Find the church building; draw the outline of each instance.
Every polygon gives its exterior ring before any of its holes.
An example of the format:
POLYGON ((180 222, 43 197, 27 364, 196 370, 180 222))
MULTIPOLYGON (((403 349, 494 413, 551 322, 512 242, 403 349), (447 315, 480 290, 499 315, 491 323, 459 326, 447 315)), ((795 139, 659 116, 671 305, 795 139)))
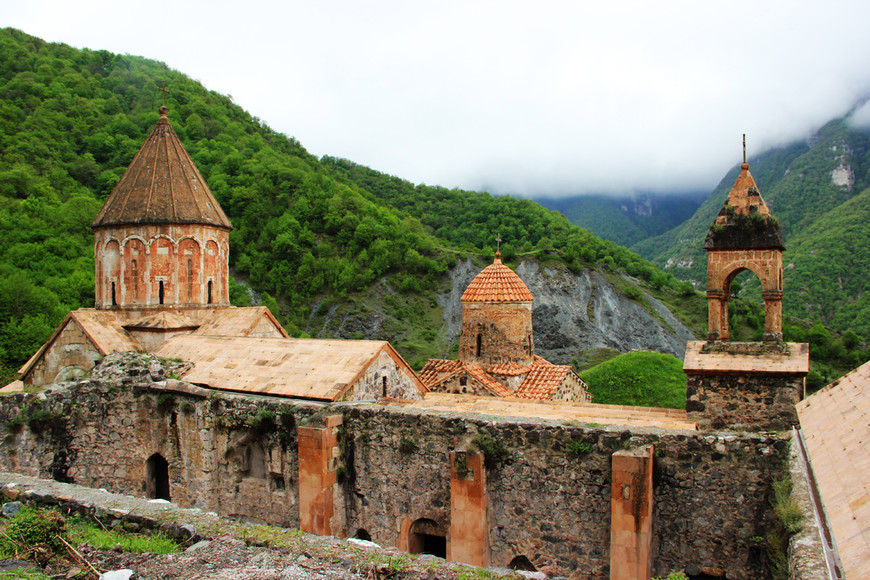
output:
POLYGON ((91 225, 95 236, 95 308, 72 311, 45 344, 19 371, 23 386, 38 387, 58 381, 73 380, 86 374, 101 358, 112 352, 139 351, 192 362, 194 367, 183 377, 186 381, 219 389, 321 400, 376 400, 384 397, 418 399, 426 390, 417 376, 390 344, 384 341, 291 340, 267 307, 232 307, 229 302, 229 233, 233 227, 171 126, 166 106, 160 108, 160 118, 91 225))
POLYGON ((519 276, 501 261, 500 252, 496 252, 494 263, 483 269, 468 286, 461 298, 463 312, 458 361, 430 359, 419 374, 430 391, 528 399, 585 402, 592 399, 587 386, 569 365, 555 365, 535 354, 532 323, 532 294, 519 276))

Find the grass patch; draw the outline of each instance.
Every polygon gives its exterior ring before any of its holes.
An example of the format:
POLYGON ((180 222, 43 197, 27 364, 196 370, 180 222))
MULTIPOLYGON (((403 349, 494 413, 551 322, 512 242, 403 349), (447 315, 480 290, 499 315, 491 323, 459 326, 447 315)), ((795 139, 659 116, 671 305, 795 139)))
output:
POLYGON ((597 347, 585 351, 578 357, 570 361, 574 369, 578 373, 614 358, 620 354, 619 350, 603 347, 597 347))
POLYGON ((686 376, 682 369, 682 361, 672 355, 652 352, 638 351, 617 356, 580 373, 581 378, 587 383, 596 403, 667 408, 684 409, 686 402, 686 376))
POLYGON ((69 541, 74 544, 79 545, 86 543, 95 548, 109 551, 119 544, 124 552, 166 554, 181 552, 181 547, 174 541, 162 533, 158 532, 144 534, 127 532, 119 529, 104 529, 96 523, 82 517, 76 517, 68 519, 69 535, 69 541))

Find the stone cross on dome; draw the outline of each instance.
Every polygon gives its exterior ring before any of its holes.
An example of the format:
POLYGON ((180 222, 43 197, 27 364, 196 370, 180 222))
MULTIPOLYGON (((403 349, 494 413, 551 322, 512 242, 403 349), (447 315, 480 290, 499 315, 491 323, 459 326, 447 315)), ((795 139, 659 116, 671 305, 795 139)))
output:
POLYGON ((165 108, 166 107, 165 98, 167 93, 171 91, 165 88, 165 81, 166 80, 162 81, 162 87, 158 89, 162 94, 162 104, 161 109, 165 108))
POLYGON ((500 259, 500 243, 502 240, 499 233, 498 232, 496 238, 497 244, 497 248, 496 257, 500 259))

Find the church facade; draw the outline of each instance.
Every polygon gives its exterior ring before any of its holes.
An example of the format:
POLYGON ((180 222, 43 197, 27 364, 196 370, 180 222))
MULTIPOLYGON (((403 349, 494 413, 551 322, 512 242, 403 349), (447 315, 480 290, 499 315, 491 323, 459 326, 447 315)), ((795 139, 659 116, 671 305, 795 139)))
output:
POLYGON ((519 276, 502 262, 498 251, 493 264, 483 269, 471 282, 461 297, 463 310, 458 360, 429 360, 419 374, 429 390, 436 392, 583 403, 592 400, 588 387, 569 365, 555 365, 534 354, 534 340, 532 324, 532 294, 519 276))

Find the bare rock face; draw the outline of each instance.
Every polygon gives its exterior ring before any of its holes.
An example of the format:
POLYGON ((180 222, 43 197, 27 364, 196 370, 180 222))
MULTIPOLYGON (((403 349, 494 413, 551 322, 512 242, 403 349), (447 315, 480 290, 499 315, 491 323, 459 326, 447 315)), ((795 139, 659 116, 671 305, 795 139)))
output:
MULTIPOLYGON (((606 347, 624 352, 641 349, 668 353, 683 358, 687 341, 697 339, 660 301, 644 292, 644 297, 656 314, 668 324, 664 325, 645 307, 628 297, 596 271, 588 269, 577 275, 566 268, 541 268, 537 261, 523 261, 515 270, 533 294, 533 320, 535 353, 555 363, 565 364, 582 352, 595 347, 606 347)), ((468 284, 480 270, 470 259, 458 264, 451 272, 452 285, 450 291, 437 297, 444 312, 442 331, 447 333, 451 341, 459 337, 462 314, 461 296, 468 284)))

